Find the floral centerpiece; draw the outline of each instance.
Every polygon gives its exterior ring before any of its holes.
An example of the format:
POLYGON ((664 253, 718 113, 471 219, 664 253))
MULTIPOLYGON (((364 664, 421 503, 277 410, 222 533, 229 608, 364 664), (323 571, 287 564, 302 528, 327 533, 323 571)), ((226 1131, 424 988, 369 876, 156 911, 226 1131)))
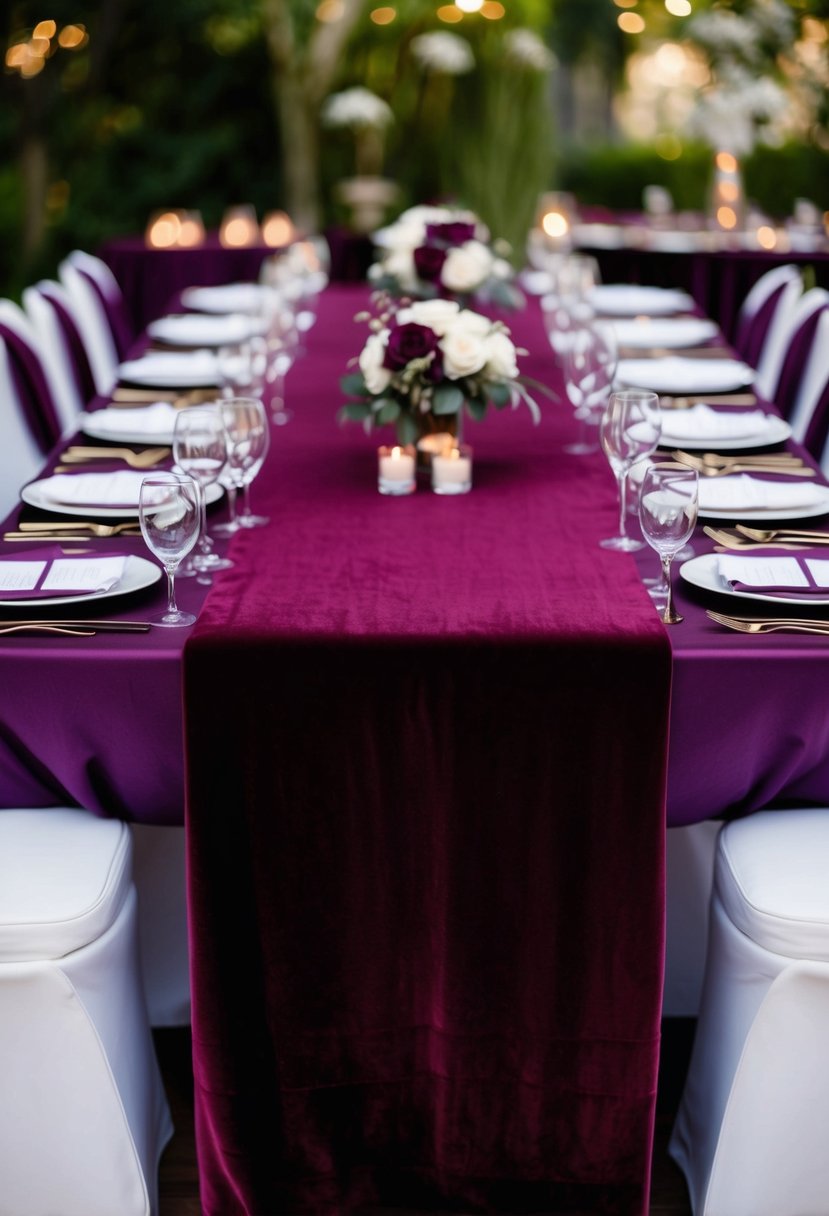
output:
POLYGON ((369 272, 370 282, 376 287, 393 295, 428 299, 436 297, 453 298, 461 302, 491 303, 512 308, 523 306, 524 297, 513 281, 514 270, 505 256, 511 251, 505 242, 490 242, 489 230, 473 212, 455 208, 420 205, 403 212, 395 223, 374 233, 373 239, 379 256, 369 272))
POLYGON ((508 328, 501 322, 460 307, 456 301, 437 299, 389 307, 378 315, 360 314, 369 321, 371 332, 357 359, 359 370, 343 377, 340 387, 352 399, 341 410, 341 418, 362 421, 368 430, 379 425, 394 424, 400 444, 414 443, 428 432, 447 431, 456 433, 464 408, 473 419, 483 418, 489 406, 500 409, 525 402, 537 423, 541 412, 525 386, 531 382, 519 374, 517 359, 519 352, 511 340, 508 328))

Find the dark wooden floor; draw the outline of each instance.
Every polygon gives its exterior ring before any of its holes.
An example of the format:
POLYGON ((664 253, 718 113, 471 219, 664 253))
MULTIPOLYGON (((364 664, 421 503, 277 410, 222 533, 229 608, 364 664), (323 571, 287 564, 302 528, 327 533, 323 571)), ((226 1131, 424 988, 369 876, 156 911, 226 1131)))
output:
MULTIPOLYGON (((176 1132, 161 1161, 159 1216, 201 1216, 193 1123, 192 1075, 189 1031, 182 1029, 155 1031, 156 1046, 176 1132)), ((684 1077, 693 1029, 693 1021, 684 1019, 671 1019, 664 1024, 650 1212, 652 1216, 691 1216, 684 1178, 667 1154, 667 1144, 684 1077)))

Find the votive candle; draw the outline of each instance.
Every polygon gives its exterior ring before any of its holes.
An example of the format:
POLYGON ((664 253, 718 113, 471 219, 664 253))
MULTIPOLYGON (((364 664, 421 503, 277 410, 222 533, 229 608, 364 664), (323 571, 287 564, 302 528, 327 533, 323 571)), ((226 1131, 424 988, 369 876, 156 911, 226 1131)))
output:
POLYGON ((432 488, 435 493, 443 495, 454 495, 468 493, 472 487, 472 450, 470 446, 462 444, 432 455, 432 488))
POLYGON ((415 449, 409 445, 391 447, 383 446, 378 449, 378 489, 381 494, 395 496, 407 495, 416 489, 415 472, 415 449))

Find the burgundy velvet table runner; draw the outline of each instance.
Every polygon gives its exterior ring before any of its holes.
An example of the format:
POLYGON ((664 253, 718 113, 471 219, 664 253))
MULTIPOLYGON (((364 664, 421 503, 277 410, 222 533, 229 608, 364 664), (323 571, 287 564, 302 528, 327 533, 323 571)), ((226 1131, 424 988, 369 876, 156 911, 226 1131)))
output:
MULTIPOLYGON (((406 500, 376 493, 376 438, 335 423, 339 376, 366 334, 351 318, 365 295, 345 288, 327 293, 305 357, 288 380, 292 423, 273 432, 274 451, 253 492, 271 527, 237 536, 230 551, 236 564, 214 587, 185 650, 189 870, 198 1154, 204 1208, 209 1214, 370 1211, 375 1204, 417 1210, 640 1213, 646 1210, 658 1050, 663 942, 664 795, 670 675, 670 647, 630 559, 597 548, 616 523, 615 493, 605 461, 561 455, 574 426, 569 405, 545 401, 539 428, 523 412, 494 415, 466 432, 475 449, 475 489, 465 498, 439 498, 422 487, 406 500)), ((550 382, 551 365, 537 307, 514 319, 514 336, 533 351, 523 370, 550 382)))

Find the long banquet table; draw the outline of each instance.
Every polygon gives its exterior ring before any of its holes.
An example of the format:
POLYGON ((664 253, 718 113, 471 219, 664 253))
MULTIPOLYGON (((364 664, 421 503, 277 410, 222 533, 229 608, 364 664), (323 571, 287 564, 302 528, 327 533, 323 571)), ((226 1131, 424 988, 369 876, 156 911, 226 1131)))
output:
MULTIPOLYGON (((307 356, 290 374, 291 424, 275 430, 272 453, 254 488, 256 506, 272 516, 269 528, 242 533, 229 546, 235 564, 209 592, 185 649, 186 772, 199 1163, 205 1209, 209 1213, 368 1210, 374 1205, 490 1210, 640 1212, 646 1203, 657 1060, 662 959, 664 790, 672 667, 668 824, 750 811, 776 799, 829 799, 825 642, 802 637, 746 638, 721 632, 705 618, 702 596, 678 590, 686 623, 667 634, 659 624, 632 559, 597 548, 615 526, 615 493, 604 459, 563 455, 574 421, 564 403, 546 403, 537 429, 523 411, 496 414, 466 430, 475 451, 475 489, 463 498, 377 495, 374 444, 358 427, 337 427, 338 378, 365 335, 351 318, 366 299, 361 288, 337 288, 324 295, 307 356)), ((146 636, 63 640, 0 637, 0 805, 44 805, 67 800, 140 822, 182 822, 181 635, 155 631, 146 636)), ((533 306, 512 321, 527 373, 551 382, 551 362, 537 309, 533 306)), ((161 605, 154 588, 118 610, 144 618, 161 605)), ((198 606, 203 590, 183 581, 183 601, 198 606)))

